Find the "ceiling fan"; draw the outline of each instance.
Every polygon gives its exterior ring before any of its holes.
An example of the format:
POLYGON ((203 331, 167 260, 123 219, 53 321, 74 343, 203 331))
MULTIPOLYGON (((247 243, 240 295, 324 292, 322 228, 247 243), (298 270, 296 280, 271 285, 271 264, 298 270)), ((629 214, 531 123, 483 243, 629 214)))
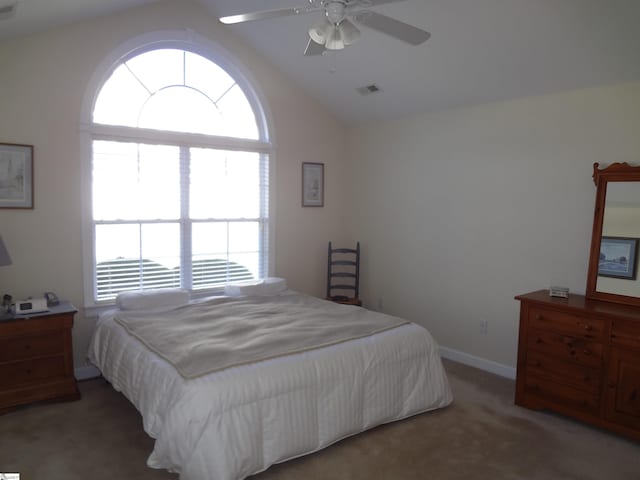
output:
POLYGON ((225 24, 234 24, 279 17, 304 14, 319 11, 323 12, 323 19, 309 29, 309 40, 304 54, 308 56, 322 54, 326 50, 340 50, 356 41, 361 33, 354 23, 361 25, 385 34, 412 45, 418 45, 429 39, 431 35, 429 32, 392 18, 369 10, 369 8, 384 4, 397 2, 402 0, 308 0, 308 5, 304 6, 261 11, 222 17, 218 20, 225 24))

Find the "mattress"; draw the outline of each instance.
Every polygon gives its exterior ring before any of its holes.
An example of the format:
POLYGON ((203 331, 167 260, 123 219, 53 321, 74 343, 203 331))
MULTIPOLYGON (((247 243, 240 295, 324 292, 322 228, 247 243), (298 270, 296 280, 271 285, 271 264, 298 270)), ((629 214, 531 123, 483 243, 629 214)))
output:
POLYGON ((438 352, 438 346, 425 328, 411 323, 365 337, 311 350, 233 367, 191 379, 184 379, 173 366, 150 350, 114 319, 116 311, 101 316, 90 344, 89 359, 117 391, 122 392, 141 413, 145 432, 156 440, 147 462, 149 466, 179 473, 182 480, 237 480, 262 471, 271 465, 320 450, 342 439, 379 425, 448 405, 453 399, 438 352))

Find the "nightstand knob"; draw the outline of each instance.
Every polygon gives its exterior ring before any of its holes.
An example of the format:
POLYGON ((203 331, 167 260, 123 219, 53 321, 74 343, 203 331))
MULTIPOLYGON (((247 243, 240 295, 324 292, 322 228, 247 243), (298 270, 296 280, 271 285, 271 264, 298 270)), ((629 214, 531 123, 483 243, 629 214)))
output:
POLYGON ((31 369, 27 369, 26 372, 29 376, 32 372, 32 371, 31 369))
POLYGON ((588 324, 587 323, 584 327, 585 332, 586 331, 590 331, 592 330, 592 326, 588 324))
POLYGON ((584 349, 583 351, 584 355, 589 356, 593 353, 588 349, 584 349))

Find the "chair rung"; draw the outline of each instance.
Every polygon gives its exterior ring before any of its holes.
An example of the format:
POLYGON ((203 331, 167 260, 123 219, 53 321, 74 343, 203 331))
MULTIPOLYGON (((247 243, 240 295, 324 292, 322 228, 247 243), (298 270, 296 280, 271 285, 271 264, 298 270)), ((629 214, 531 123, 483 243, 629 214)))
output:
POLYGON ((331 277, 343 277, 356 278, 356 274, 352 273, 342 272, 339 272, 335 273, 331 273, 331 277))
POLYGON ((347 253, 356 254, 357 252, 358 251, 354 249, 342 248, 338 248, 336 249, 332 249, 331 252, 334 253, 347 253))
POLYGON ((331 265, 344 265, 355 266, 357 262, 353 261, 343 260, 338 260, 336 261, 331 261, 331 265))
POLYGON ((347 289, 351 290, 355 290, 357 288, 353 285, 333 285, 329 288, 332 290, 341 289, 339 290, 347 289))

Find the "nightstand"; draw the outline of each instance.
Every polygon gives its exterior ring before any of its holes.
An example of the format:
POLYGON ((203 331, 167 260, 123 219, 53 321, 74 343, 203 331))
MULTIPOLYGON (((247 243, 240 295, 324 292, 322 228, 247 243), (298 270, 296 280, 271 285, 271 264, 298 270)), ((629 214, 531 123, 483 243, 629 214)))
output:
POLYGON ((11 316, 0 321, 0 413, 18 405, 45 400, 76 400, 80 397, 73 371, 72 337, 71 333, 76 309, 70 302, 62 302, 46 312, 11 316))

